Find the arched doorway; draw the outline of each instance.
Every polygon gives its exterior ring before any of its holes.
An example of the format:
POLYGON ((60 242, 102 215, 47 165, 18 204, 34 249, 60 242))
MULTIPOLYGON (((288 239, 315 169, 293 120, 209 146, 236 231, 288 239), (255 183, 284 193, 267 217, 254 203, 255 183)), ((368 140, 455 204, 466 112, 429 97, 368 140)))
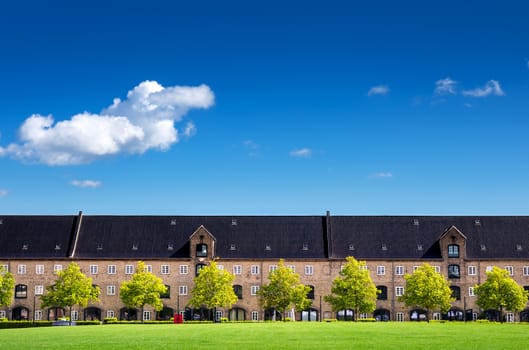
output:
POLYGON ((337 320, 344 321, 353 321, 354 319, 354 311, 351 309, 343 309, 345 310, 340 310, 338 311, 336 316, 337 320))
POLYGON ((445 320, 454 321, 464 321, 465 317, 463 310, 453 307, 447 313, 443 315, 443 319, 445 320))
POLYGON ((13 308, 12 313, 12 320, 21 321, 25 321, 29 320, 29 309, 25 307, 21 306, 13 308))
POLYGON ((96 307, 89 307, 84 309, 84 320, 94 321, 96 320, 101 321, 101 309, 100 309, 96 307))
POLYGON ((374 318, 378 321, 382 321, 387 322, 385 321, 390 321, 390 312, 389 310, 380 308, 381 309, 376 309, 374 312, 374 318))
POLYGON ((157 313, 157 319, 160 320, 170 320, 174 315, 174 309, 173 309, 169 307, 165 306, 158 312, 157 313))
POLYGON ((265 310, 265 320, 273 320, 274 310, 275 310, 275 320, 278 321, 282 320, 282 316, 281 313, 274 309, 272 308, 265 310))
POLYGON ((529 309, 526 309, 522 311, 520 313, 520 322, 529 322, 529 309))
POLYGON ((317 310, 313 308, 309 308, 309 309, 302 311, 301 312, 301 321, 318 321, 318 312, 317 310))
POLYGON ((490 309, 488 310, 483 311, 479 318, 484 319, 491 321, 499 322, 500 320, 500 313, 498 310, 490 309))
POLYGON ((410 320, 413 321, 426 321, 428 320, 428 316, 426 311, 422 309, 414 309, 410 311, 410 320))
POLYGON ((186 307, 184 315, 184 319, 187 320, 192 321, 196 321, 213 320, 213 314, 212 310, 205 308, 190 308, 186 307))
POLYGON ((60 318, 66 317, 65 316, 65 312, 64 308, 60 307, 53 307, 48 309, 48 320, 51 321, 56 321, 60 318))
POLYGON ((237 307, 233 307, 229 312, 229 320, 232 321, 241 321, 246 319, 245 314, 246 316, 246 312, 245 309, 237 307))
POLYGON ((130 321, 135 320, 137 320, 138 314, 137 309, 133 308, 125 308, 127 307, 120 309, 120 320, 130 321))

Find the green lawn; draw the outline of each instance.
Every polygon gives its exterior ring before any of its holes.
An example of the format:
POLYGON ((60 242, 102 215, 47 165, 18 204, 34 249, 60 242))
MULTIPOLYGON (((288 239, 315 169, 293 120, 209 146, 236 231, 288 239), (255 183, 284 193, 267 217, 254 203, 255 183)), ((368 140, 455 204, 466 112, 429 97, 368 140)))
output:
POLYGON ((529 345, 529 325, 523 324, 433 323, 355 323, 345 322, 323 323, 279 323, 243 323, 176 325, 114 325, 13 329, 0 330, 0 349, 97 349, 128 349, 234 349, 238 350, 251 349, 394 349, 404 350, 421 349, 480 349, 526 349, 529 345))

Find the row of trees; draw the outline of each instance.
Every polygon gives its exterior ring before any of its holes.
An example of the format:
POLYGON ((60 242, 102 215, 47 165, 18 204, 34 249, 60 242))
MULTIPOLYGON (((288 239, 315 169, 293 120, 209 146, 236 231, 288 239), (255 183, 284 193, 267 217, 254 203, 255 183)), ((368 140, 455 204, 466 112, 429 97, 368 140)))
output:
MULTIPOLYGON (((325 301, 332 305, 333 311, 348 309, 354 310, 353 317, 361 313, 370 313, 375 310, 378 291, 372 280, 365 262, 347 256, 346 262, 338 277, 332 281, 331 294, 324 297, 325 301)), ((448 280, 434 269, 431 265, 425 263, 410 274, 405 275, 406 284, 405 293, 398 298, 408 306, 426 309, 428 319, 430 313, 436 309, 446 313, 454 302, 448 280)), ((269 283, 262 285, 258 292, 261 306, 266 309, 271 309, 275 320, 276 309, 284 314, 291 308, 305 311, 311 304, 311 300, 306 297, 311 288, 300 283, 299 275, 284 265, 284 261, 280 260, 277 269, 269 274, 269 283)), ((90 302, 99 302, 100 289, 92 284, 92 279, 83 274, 77 263, 71 263, 66 270, 58 272, 56 282, 47 287, 47 293, 41 297, 43 307, 61 306, 69 308, 70 314, 73 306, 78 305, 85 308, 90 302)), ((500 310, 500 319, 503 310, 520 311, 524 309, 529 294, 511 278, 506 270, 495 267, 487 273, 487 280, 482 284, 475 287, 476 302, 481 308, 500 310)), ((202 268, 196 278, 189 306, 198 308, 205 307, 209 309, 221 308, 229 308, 239 300, 232 287, 235 276, 226 270, 218 269, 216 262, 212 261, 209 265, 202 268)), ((167 291, 162 279, 147 271, 141 260, 130 280, 123 282, 120 288, 120 298, 127 307, 144 309, 145 305, 150 305, 158 311, 164 308, 159 296, 167 291)), ((4 271, 0 269, 0 307, 10 305, 12 301, 15 281, 11 273, 4 271)))

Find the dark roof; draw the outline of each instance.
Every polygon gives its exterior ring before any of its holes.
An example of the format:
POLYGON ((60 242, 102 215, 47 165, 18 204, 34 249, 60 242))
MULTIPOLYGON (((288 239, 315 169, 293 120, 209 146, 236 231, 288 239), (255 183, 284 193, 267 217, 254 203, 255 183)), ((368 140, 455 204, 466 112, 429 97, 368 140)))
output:
POLYGON ((11 258, 63 258, 68 257, 69 250, 69 246, 75 227, 77 216, 0 216, 0 256, 11 258))
POLYGON ((529 217, 467 216, 331 216, 331 228, 332 232, 330 252, 332 258, 343 258, 351 254, 359 259, 408 259, 441 258, 438 240, 443 233, 453 225, 467 237, 466 249, 468 258, 475 259, 529 259, 529 217), (350 250, 350 245, 354 246, 354 250, 350 250), (422 244, 422 250, 417 248, 422 244))

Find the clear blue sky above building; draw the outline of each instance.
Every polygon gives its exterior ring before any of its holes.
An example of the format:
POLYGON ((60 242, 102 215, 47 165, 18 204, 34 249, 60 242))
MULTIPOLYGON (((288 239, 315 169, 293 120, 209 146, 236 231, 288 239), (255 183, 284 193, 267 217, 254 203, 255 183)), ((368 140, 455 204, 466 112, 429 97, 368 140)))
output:
POLYGON ((371 1, 154 1, 147 2, 123 1, 25 1, 2 4, 0 18, 0 214, 75 214, 79 209, 89 214, 320 215, 327 211, 339 215, 529 215, 529 2, 523 1, 371 1))

